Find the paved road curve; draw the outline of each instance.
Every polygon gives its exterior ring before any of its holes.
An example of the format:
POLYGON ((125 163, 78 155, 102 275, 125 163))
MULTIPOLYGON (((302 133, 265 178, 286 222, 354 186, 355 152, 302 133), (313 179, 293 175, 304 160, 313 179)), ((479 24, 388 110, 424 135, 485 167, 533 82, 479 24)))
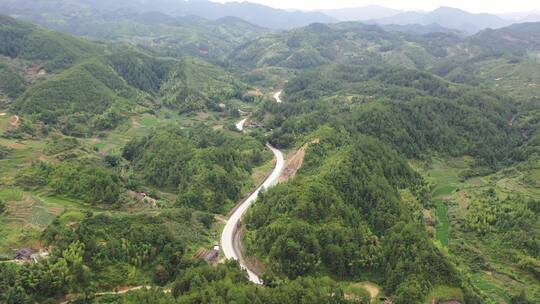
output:
POLYGON ((276 92, 273 96, 273 97, 276 101, 278 103, 282 103, 281 96, 281 95, 283 91, 280 91, 276 92))
POLYGON ((236 124, 236 128, 240 131, 243 131, 245 123, 246 123, 247 119, 248 118, 244 119, 240 121, 236 124))
POLYGON ((242 268, 247 270, 251 282, 258 284, 262 283, 259 277, 245 265, 239 245, 240 239, 238 236, 238 230, 240 219, 248 209, 256 200, 262 189, 267 189, 277 184, 279 177, 284 169, 284 160, 283 153, 279 150, 267 144, 268 147, 273 153, 276 160, 276 164, 272 172, 262 185, 251 194, 244 202, 240 204, 230 217, 222 233, 221 240, 222 249, 226 258, 238 260, 242 268))

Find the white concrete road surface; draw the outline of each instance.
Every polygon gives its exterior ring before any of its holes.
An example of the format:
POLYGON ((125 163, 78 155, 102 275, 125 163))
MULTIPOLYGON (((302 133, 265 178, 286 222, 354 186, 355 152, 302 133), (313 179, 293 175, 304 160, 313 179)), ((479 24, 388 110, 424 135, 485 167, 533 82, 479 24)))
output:
POLYGON ((274 169, 270 175, 259 188, 254 191, 248 198, 237 207, 227 222, 221 236, 221 243, 222 249, 226 258, 238 260, 243 269, 247 270, 251 282, 258 284, 262 284, 260 278, 251 270, 245 265, 239 245, 240 239, 237 235, 241 218, 249 208, 256 200, 262 189, 267 189, 277 184, 279 178, 284 168, 284 157, 282 152, 269 145, 266 146, 273 152, 276 162, 274 169))
POLYGON ((278 103, 282 103, 281 96, 281 95, 283 91, 279 91, 275 93, 273 97, 276 101, 278 103))
POLYGON ((243 131, 244 129, 244 125, 247 120, 247 119, 247 118, 240 121, 236 124, 236 128, 240 131, 243 131))

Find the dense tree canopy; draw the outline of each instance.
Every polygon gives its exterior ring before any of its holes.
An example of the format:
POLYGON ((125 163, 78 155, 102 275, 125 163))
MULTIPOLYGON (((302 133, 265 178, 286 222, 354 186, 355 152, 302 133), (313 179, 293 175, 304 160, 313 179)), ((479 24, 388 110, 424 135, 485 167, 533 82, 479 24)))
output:
POLYGON ((291 139, 306 134, 316 129, 317 125, 328 123, 346 128, 352 132, 359 132, 376 137, 389 144, 409 157, 420 158, 435 151, 448 155, 476 155, 481 163, 494 166, 511 158, 516 147, 521 141, 521 135, 507 123, 515 113, 516 107, 510 98, 485 90, 452 84, 422 72, 398 68, 371 66, 350 65, 333 65, 313 72, 303 73, 288 83, 285 91, 287 100, 294 103, 285 105, 279 108, 272 107, 266 108, 276 114, 269 123, 276 127, 272 141, 280 146, 287 146, 293 143, 291 139))
POLYGON ((63 195, 69 197, 82 200, 91 204, 113 204, 118 202, 119 197, 123 190, 123 184, 117 174, 98 162, 72 160, 57 164, 42 162, 36 162, 29 168, 20 173, 18 177, 18 184, 24 187, 31 188, 42 186, 49 186, 59 195, 63 195))
POLYGON ((396 293, 398 297, 414 303, 422 299, 434 283, 460 287, 462 283, 458 272, 429 240, 421 221, 416 212, 421 205, 412 205, 401 198, 399 189, 408 189, 416 197, 418 204, 427 203, 427 189, 423 181, 396 152, 379 141, 363 136, 347 137, 346 133, 340 133, 331 129, 324 129, 316 133, 319 143, 311 145, 307 153, 305 163, 299 176, 289 183, 281 185, 265 193, 246 218, 246 225, 249 231, 246 237, 248 249, 264 259, 270 266, 271 272, 278 275, 283 274, 290 278, 318 273, 329 273, 342 278, 360 278, 369 275, 384 274, 382 281, 389 292, 396 293))
POLYGON ((223 207, 227 204, 231 205, 240 198, 244 186, 249 184, 248 179, 254 166, 260 165, 266 157, 264 144, 255 138, 245 137, 240 139, 222 132, 214 131, 203 125, 192 130, 184 130, 174 127, 158 130, 147 136, 130 141, 123 150, 123 156, 131 162, 135 175, 145 183, 173 191, 178 191, 177 203, 198 209, 216 212, 224 212, 223 207))

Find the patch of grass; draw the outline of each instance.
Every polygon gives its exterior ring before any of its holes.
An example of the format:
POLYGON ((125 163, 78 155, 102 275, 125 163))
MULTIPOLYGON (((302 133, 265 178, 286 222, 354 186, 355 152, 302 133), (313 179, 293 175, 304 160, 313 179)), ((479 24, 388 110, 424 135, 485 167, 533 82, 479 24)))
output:
POLYGON ((13 258, 15 249, 26 247, 32 247, 37 244, 39 244, 39 240, 42 230, 34 226, 26 225, 21 225, 19 221, 15 221, 5 218, 5 216, 0 216, 0 257, 9 259, 13 258))
POLYGON ((15 202, 20 201, 23 199, 23 192, 21 189, 17 188, 8 188, 0 190, 0 198, 6 201, 11 201, 15 202))
POLYGON ((46 207, 51 208, 65 208, 84 209, 88 209, 88 207, 84 204, 78 201, 55 196, 44 195, 36 193, 36 197, 43 202, 46 207))
POLYGON ((74 210, 70 210, 63 213, 59 218, 60 223, 63 224, 69 223, 72 222, 79 222, 83 220, 85 216, 85 214, 79 211, 74 210))
MULTIPOLYGON (((351 298, 357 300, 369 300, 371 304, 372 303, 379 303, 378 299, 381 295, 381 288, 375 284, 370 282, 361 282, 357 283, 343 283, 342 286, 343 290, 345 293, 347 298, 351 298)), ((364 303, 363 301, 360 303, 364 303)))
POLYGON ((436 228, 436 238, 440 241, 442 245, 448 248, 449 234, 449 228, 448 207, 446 203, 442 201, 435 201, 436 209, 436 213, 438 220, 436 228))
POLYGON ((151 116, 146 116, 146 115, 142 117, 138 120, 138 122, 139 124, 145 127, 153 127, 159 124, 159 122, 155 117, 151 116))
POLYGON ((436 187, 432 194, 433 196, 434 197, 448 195, 452 193, 452 192, 456 190, 456 187, 452 185, 442 185, 436 187))
POLYGON ((456 300, 464 304, 464 296, 462 290, 458 288, 454 288, 446 286, 437 286, 433 288, 433 289, 426 298, 425 304, 430 304, 434 302, 438 304, 438 301, 452 300, 456 300))
POLYGON ((480 274, 472 274, 471 277, 473 284, 488 296, 494 300, 498 301, 503 300, 508 304, 510 300, 508 294, 502 289, 493 284, 480 274))
POLYGON ((14 250, 23 247, 32 247, 39 246, 39 241, 41 234, 46 227, 53 222, 55 218, 63 213, 67 209, 71 210, 63 214, 67 221, 84 217, 82 210, 92 209, 76 201, 68 200, 53 196, 47 196, 47 191, 29 193, 17 188, 8 188, 0 190, 0 197, 8 203, 8 212, 0 216, 0 255, 12 256, 14 250))
POLYGON ((0 133, 2 133, 6 131, 9 127, 9 114, 5 113, 8 111, 2 110, 0 110, 0 113, 4 113, 6 114, 2 116, 0 116, 0 133))

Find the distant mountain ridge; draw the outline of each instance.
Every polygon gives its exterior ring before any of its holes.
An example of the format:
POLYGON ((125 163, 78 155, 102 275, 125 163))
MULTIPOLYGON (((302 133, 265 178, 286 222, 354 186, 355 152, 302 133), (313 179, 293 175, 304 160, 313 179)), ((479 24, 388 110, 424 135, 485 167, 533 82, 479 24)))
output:
POLYGON ((459 36, 466 36, 462 31, 456 29, 452 29, 444 27, 436 23, 425 25, 416 24, 398 25, 395 24, 383 25, 380 26, 386 31, 393 32, 398 32, 411 34, 422 35, 433 33, 455 34, 459 36))
POLYGON ((205 0, 176 1, 172 0, 157 0, 153 1, 141 0, 130 1, 124 0, 115 1, 97 0, 55 0, 38 2, 34 0, 0 0, 0 11, 5 14, 20 16, 30 16, 48 14, 59 14, 70 17, 80 17, 100 13, 106 13, 119 10, 130 10, 137 13, 155 11, 175 16, 184 16, 195 15, 205 18, 214 20, 226 17, 237 17, 259 26, 277 30, 289 29, 308 25, 315 22, 328 23, 337 21, 336 19, 319 12, 288 11, 248 2, 240 2, 218 3, 205 0))
POLYGON ((484 13, 480 14, 473 14, 459 9, 447 7, 442 7, 430 12, 404 12, 391 17, 388 17, 375 20, 377 24, 386 25, 392 24, 401 25, 407 25, 411 24, 428 25, 436 23, 443 27, 457 30, 465 32, 469 34, 474 34, 484 29, 490 28, 495 29, 510 25, 512 22, 505 20, 498 16, 484 13))
POLYGON ((390 8, 374 5, 369 6, 339 9, 321 10, 321 12, 329 16, 342 21, 362 21, 371 20, 390 17, 394 16, 402 12, 402 11, 390 8))
MULTIPOLYGON (((496 29, 520 22, 534 22, 540 20, 540 12, 536 11, 511 13, 498 15, 485 13, 475 14, 459 9, 450 7, 441 7, 430 12, 408 11, 402 11, 377 5, 351 8, 310 11, 288 10, 279 9, 246 1, 221 3, 205 0, 50 0, 45 1, 29 0, 0 0, 0 12, 45 26, 52 21, 77 18, 92 18, 99 16, 113 15, 121 11, 127 14, 144 14, 155 12, 175 17, 196 16, 212 20, 218 20, 225 17, 235 17, 258 26, 273 30, 288 30, 305 26, 315 23, 335 23, 343 21, 360 21, 377 24, 383 26, 393 25, 410 27, 405 30, 420 33, 428 31, 445 32, 454 30, 471 36, 487 28, 496 29)), ((156 13, 155 20, 164 23, 156 13)))

